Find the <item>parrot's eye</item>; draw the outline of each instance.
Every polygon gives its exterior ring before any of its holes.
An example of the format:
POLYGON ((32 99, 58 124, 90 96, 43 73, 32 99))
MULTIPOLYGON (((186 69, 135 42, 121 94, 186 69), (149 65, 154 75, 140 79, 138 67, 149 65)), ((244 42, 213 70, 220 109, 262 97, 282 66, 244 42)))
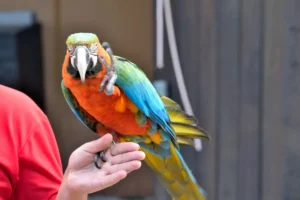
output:
POLYGON ((67 48, 71 55, 74 53, 74 47, 70 45, 68 45, 67 48))
POLYGON ((97 43, 93 43, 95 44, 91 44, 90 49, 91 54, 97 54, 97 51, 98 47, 97 43))

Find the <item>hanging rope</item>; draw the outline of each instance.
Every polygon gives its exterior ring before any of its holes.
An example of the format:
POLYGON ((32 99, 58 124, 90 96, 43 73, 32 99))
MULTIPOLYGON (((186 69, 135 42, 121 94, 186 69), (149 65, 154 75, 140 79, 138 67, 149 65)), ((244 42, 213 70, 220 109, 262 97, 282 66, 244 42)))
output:
MULTIPOLYGON (((164 13, 169 46, 174 71, 177 84, 184 109, 187 114, 193 115, 193 111, 188 95, 183 76, 176 43, 175 33, 173 25, 173 21, 170 0, 157 0, 156 5, 156 21, 157 25, 156 30, 157 36, 156 34, 157 42, 156 48, 157 57, 156 55, 157 61, 157 67, 160 69, 164 67, 164 50, 163 41, 164 37, 163 14, 164 13)), ((202 151, 202 143, 200 139, 194 139, 194 146, 196 151, 202 151)))

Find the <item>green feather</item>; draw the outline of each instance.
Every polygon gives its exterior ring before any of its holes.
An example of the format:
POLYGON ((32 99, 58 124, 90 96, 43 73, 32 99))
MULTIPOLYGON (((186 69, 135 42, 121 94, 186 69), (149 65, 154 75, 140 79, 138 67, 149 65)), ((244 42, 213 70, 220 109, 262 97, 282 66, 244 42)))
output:
POLYGON ((71 46, 78 45, 89 45, 94 43, 99 42, 98 38, 95 34, 91 33, 74 33, 76 34, 71 34, 67 39, 66 44, 69 45, 73 45, 71 46))
POLYGON ((135 119, 140 126, 144 126, 146 124, 147 120, 146 116, 140 111, 138 111, 135 115, 135 119))

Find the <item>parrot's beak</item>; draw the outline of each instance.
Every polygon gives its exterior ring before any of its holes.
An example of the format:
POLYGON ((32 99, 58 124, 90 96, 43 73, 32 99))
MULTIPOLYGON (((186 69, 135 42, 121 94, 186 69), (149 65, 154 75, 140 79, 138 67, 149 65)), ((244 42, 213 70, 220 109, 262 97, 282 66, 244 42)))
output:
POLYGON ((91 56, 87 47, 85 46, 77 46, 74 52, 74 58, 75 56, 74 62, 76 63, 74 63, 79 73, 82 83, 83 85, 85 81, 86 70, 87 71, 90 62, 90 58, 91 56))

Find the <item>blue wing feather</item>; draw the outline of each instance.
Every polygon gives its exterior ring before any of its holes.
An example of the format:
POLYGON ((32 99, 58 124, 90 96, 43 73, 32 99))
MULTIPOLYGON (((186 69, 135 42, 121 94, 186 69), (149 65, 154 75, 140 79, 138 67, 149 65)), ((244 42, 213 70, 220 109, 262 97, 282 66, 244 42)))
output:
POLYGON ((138 68, 135 64, 124 58, 118 56, 114 56, 115 58, 116 72, 118 77, 116 83, 116 84, 139 109, 148 117, 154 122, 160 125, 161 128, 167 132, 174 143, 177 147, 176 135, 170 125, 170 119, 166 109, 163 103, 156 90, 143 71, 138 68))

